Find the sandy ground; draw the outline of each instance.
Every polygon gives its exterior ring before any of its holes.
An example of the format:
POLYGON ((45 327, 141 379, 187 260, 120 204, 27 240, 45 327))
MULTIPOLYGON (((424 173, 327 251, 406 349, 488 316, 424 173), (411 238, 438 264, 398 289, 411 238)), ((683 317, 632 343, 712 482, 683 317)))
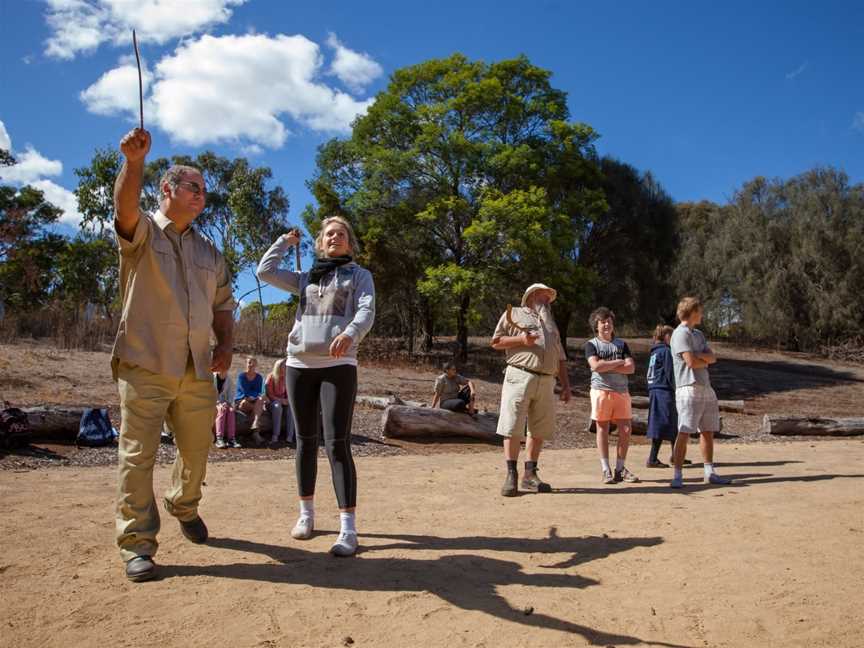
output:
MULTIPOLYGON (((640 469, 643 484, 600 486, 595 453, 588 450, 551 450, 542 457, 543 474, 557 489, 556 493, 507 499, 496 495, 503 474, 497 452, 359 458, 361 505, 358 519, 363 550, 355 559, 334 559, 327 554, 338 519, 327 470, 321 466, 316 538, 302 543, 289 538, 296 492, 291 464, 285 461, 211 464, 201 511, 212 532, 208 546, 186 543, 173 520, 165 514, 159 554, 162 580, 136 585, 125 580, 112 537, 113 469, 108 467, 0 472, 0 584, 0 646, 359 646, 630 646, 861 646, 860 620, 864 574, 864 441, 842 440, 808 444, 722 444, 717 459, 737 483, 725 488, 702 486, 699 465, 686 471, 691 483, 682 493, 667 488, 668 471, 640 469)), ((157 466, 157 490, 165 487, 169 467, 157 466)), ((643 462, 645 447, 634 449, 633 468, 643 462)))

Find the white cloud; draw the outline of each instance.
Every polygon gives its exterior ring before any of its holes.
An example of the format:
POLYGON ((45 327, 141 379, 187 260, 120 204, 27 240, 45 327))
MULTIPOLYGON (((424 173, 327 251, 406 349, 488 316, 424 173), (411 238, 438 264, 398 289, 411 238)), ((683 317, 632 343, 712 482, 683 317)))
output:
MULTIPOLYGON (((138 75, 134 56, 121 58, 119 67, 112 69, 105 73, 92 85, 80 93, 79 97, 90 112, 102 115, 109 115, 125 112, 137 115, 139 108, 139 98, 138 75)), ((152 82, 152 74, 146 66, 146 62, 142 61, 142 83, 145 96, 152 82)), ((145 118, 149 110, 150 106, 145 105, 145 118)))
POLYGON ((47 159, 32 147, 28 145, 23 153, 15 153, 16 164, 6 167, 0 167, 0 178, 8 182, 16 184, 29 184, 45 176, 56 176, 61 174, 63 167, 61 161, 47 159))
POLYGON ((336 76, 352 90, 357 91, 361 90, 384 73, 382 67, 367 54, 354 51, 346 47, 340 42, 335 34, 331 32, 327 40, 327 45, 335 51, 335 56, 329 69, 330 73, 336 76))
POLYGON ((77 198, 73 192, 61 186, 50 180, 44 179, 28 183, 28 184, 42 191, 46 201, 63 210, 63 213, 58 221, 77 228, 83 217, 79 212, 77 198))
MULTIPOLYGON (((16 186, 30 185, 42 191, 44 195, 45 200, 62 209, 64 213, 60 216, 60 222, 77 227, 83 217, 78 210, 78 203, 74 193, 50 180, 45 176, 57 176, 62 173, 63 165, 59 160, 50 160, 34 149, 31 145, 27 145, 23 153, 13 153, 17 164, 6 167, 0 167, 0 180, 16 186)), ((0 147, 12 152, 11 139, 2 121, 0 121, 0 147)))
POLYGON ((194 34, 231 19, 232 8, 243 4, 247 0, 189 0, 179 3, 174 0, 46 0, 48 8, 45 18, 52 33, 46 43, 45 53, 52 58, 73 59, 77 54, 92 52, 102 44, 108 42, 118 45, 131 43, 131 31, 134 27, 139 41, 163 44, 173 39, 194 34))
MULTIPOLYGON (((372 100, 360 100, 321 81, 324 62, 318 45, 303 36, 246 34, 216 37, 208 35, 180 44, 176 50, 156 63, 145 109, 145 125, 155 123, 176 141, 195 146, 223 141, 278 149, 290 133, 282 119, 285 115, 303 126, 320 131, 347 131, 355 117, 365 112, 372 100)), ((80 95, 88 110, 101 114, 125 114, 133 119, 137 117, 137 82, 128 63, 105 74, 80 95)))
POLYGON ((11 139, 8 133, 2 120, 0 120, 0 148, 7 151, 11 151, 12 146, 11 143, 11 139))
POLYGON ((852 128, 860 132, 864 133, 864 111, 860 111, 862 112, 857 112, 853 118, 852 124, 852 128))
POLYGON ((809 66, 809 61, 804 61, 799 67, 785 75, 787 80, 793 80, 805 71, 809 66))

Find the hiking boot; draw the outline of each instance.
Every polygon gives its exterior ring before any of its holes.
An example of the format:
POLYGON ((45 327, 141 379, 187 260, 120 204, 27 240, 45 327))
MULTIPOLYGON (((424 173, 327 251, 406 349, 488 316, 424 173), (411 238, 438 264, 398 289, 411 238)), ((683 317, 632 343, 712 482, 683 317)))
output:
POLYGON ((602 482, 605 484, 614 484, 616 483, 611 470, 606 470, 604 469, 602 473, 602 482))
POLYGON ((542 481, 536 471, 532 471, 526 472, 520 484, 521 489, 525 491, 537 493, 548 493, 552 490, 550 485, 542 481))
POLYGON ((219 437, 216 441, 215 446, 220 449, 224 449, 224 448, 228 447, 228 445, 224 439, 220 438, 219 437))
POLYGON ((517 481, 518 483, 518 473, 515 471, 508 471, 506 475, 505 480, 501 488, 501 495, 507 497, 512 497, 518 495, 517 481))
POLYGON ((303 540, 311 538, 314 530, 314 519, 309 516, 300 516, 291 531, 291 535, 294 539, 303 540))
POLYGON ((704 478, 704 483, 708 483, 718 485, 728 485, 732 483, 732 479, 724 477, 712 472, 710 475, 704 478))
POLYGON ((142 582, 154 579, 157 576, 156 571, 156 566, 150 555, 141 555, 133 558, 126 562, 125 572, 128 580, 135 582, 142 582))
POLYGON ((667 468, 670 466, 662 462, 658 459, 653 461, 646 461, 646 467, 651 468, 667 468))
POLYGON ((639 478, 625 467, 623 467, 620 471, 616 469, 615 473, 614 478, 616 482, 636 483, 640 482, 639 478))
POLYGON ((341 557, 347 557, 352 556, 356 553, 358 546, 358 539, 356 533, 346 532, 342 531, 339 535, 336 541, 330 548, 329 553, 334 556, 341 557))
POLYGON ((199 516, 189 521, 179 521, 182 534, 190 541, 197 544, 202 544, 206 542, 208 538, 208 530, 203 520, 199 516))

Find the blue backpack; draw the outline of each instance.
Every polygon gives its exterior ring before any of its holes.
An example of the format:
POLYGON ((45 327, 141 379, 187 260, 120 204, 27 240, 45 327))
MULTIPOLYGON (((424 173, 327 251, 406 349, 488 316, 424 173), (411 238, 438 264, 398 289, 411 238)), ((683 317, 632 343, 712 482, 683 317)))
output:
POLYGON ((86 408, 83 413, 80 421, 78 434, 76 440, 76 445, 94 447, 112 444, 117 436, 116 430, 112 427, 107 408, 86 408))

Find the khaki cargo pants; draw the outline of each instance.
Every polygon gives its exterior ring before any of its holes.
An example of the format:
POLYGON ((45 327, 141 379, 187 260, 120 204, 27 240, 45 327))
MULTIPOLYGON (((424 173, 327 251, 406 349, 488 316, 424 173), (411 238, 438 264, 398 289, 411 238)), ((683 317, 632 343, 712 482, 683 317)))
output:
POLYGON ((215 417, 216 391, 212 381, 197 379, 190 355, 184 376, 180 378, 170 377, 121 361, 115 367, 120 396, 122 417, 118 447, 118 495, 116 513, 116 540, 124 562, 138 555, 155 555, 158 545, 156 537, 160 527, 160 518, 153 490, 153 472, 163 421, 167 421, 173 432, 177 450, 169 487, 163 498, 166 511, 180 520, 187 521, 196 518, 212 436, 211 431, 215 417))

